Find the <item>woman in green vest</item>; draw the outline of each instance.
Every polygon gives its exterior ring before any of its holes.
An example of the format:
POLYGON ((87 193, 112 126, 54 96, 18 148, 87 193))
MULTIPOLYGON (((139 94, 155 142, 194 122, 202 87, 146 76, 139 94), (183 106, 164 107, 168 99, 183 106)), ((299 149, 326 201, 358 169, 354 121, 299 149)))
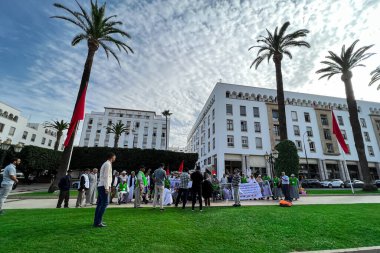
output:
POLYGON ((298 200, 300 196, 299 195, 299 183, 298 178, 296 178, 294 174, 291 174, 291 176, 289 180, 290 182, 290 197, 295 200, 298 200))
POLYGON ((273 181, 273 187, 272 191, 273 195, 273 200, 276 200, 281 199, 282 201, 283 195, 281 188, 281 179, 276 176, 274 176, 273 181))

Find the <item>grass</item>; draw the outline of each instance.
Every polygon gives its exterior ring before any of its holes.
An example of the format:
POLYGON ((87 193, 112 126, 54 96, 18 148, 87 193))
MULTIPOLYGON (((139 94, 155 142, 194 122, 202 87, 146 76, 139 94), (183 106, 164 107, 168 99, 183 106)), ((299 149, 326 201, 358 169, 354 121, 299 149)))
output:
MULTIPOLYGON (((57 191, 53 193, 48 193, 47 190, 45 191, 28 192, 11 195, 10 194, 10 198, 20 198, 18 197, 27 198, 31 198, 35 197, 44 198, 58 198, 59 194, 59 191, 57 191)), ((71 190, 70 193, 70 197, 75 197, 75 199, 78 195, 78 191, 76 190, 71 190)))
MULTIPOLYGON (((338 194, 347 195, 352 195, 352 190, 350 189, 310 189, 306 189, 307 194, 310 195, 322 195, 320 194, 326 195, 330 195, 328 194, 335 195, 340 195, 338 194)), ((360 189, 354 189, 355 194, 380 194, 380 191, 372 192, 366 192, 360 189)))
POLYGON ((184 252, 286 252, 306 250, 318 250, 380 245, 380 227, 376 225, 380 219, 379 204, 355 204, 353 205, 322 205, 294 206, 290 208, 283 208, 276 206, 264 206, 233 208, 229 207, 218 207, 206 209, 203 213, 171 208, 166 209, 163 213, 149 208, 137 209, 127 209, 115 208, 107 210, 104 219, 108 227, 101 229, 96 229, 91 226, 95 209, 50 209, 8 210, 5 216, 0 216, 0 252, 145 252, 184 252))

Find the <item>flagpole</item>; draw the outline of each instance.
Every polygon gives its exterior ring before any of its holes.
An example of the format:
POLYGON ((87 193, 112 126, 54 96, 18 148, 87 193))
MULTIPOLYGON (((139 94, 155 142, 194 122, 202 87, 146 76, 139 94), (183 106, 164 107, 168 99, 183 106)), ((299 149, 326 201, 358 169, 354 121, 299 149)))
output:
MULTIPOLYGON (((73 140, 73 144, 71 145, 70 154, 67 167, 66 169, 66 173, 69 169, 70 165, 73 151, 75 139, 73 140)), ((74 137, 75 135, 76 137, 76 133, 78 129, 79 125, 79 120, 76 126, 75 131, 74 137)))

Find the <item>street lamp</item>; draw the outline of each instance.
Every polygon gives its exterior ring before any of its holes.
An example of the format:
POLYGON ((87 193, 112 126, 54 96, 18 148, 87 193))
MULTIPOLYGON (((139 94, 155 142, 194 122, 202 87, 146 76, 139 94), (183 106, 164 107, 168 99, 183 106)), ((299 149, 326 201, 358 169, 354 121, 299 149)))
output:
POLYGON ((1 149, 5 151, 7 151, 11 146, 11 141, 12 140, 8 139, 7 140, 1 143, 1 139, 0 141, 1 145, 1 149))
MULTIPOLYGON (((305 145, 305 140, 304 140, 307 133, 308 133, 307 131, 303 134, 303 138, 302 138, 304 149, 307 166, 307 170, 309 174, 309 165, 308 160, 307 153, 305 145)), ((307 141, 310 145, 311 140, 310 137, 308 137, 307 141)))
POLYGON ((272 150, 272 151, 269 155, 267 151, 265 155, 264 156, 265 160, 270 164, 270 168, 272 176, 274 176, 275 172, 274 174, 274 165, 275 161, 278 157, 279 152, 276 150, 272 150))

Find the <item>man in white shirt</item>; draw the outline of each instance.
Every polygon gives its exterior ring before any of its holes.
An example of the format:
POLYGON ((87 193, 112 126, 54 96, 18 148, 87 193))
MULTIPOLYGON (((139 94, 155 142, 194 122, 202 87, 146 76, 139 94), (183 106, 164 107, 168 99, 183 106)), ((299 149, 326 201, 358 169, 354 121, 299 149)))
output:
POLYGON ((82 206, 85 205, 86 197, 85 199, 86 194, 89 194, 89 190, 90 186, 88 174, 90 173, 90 169, 86 169, 80 178, 80 182, 78 186, 78 193, 76 205, 77 208, 82 206))
POLYGON ((104 225, 102 221, 104 213, 109 202, 108 196, 111 188, 112 178, 112 164, 116 159, 116 155, 113 153, 109 153, 107 156, 107 160, 102 166, 100 170, 100 173, 98 187, 98 195, 97 206, 95 212, 94 223, 94 227, 106 227, 106 225, 104 225))
POLYGON ((3 181, 1 182, 0 195, 0 215, 4 215, 4 211, 2 209, 4 203, 12 189, 14 183, 18 183, 18 181, 16 177, 16 166, 20 164, 21 160, 17 158, 13 158, 15 159, 12 159, 12 163, 7 166, 4 170, 3 175, 3 181))
POLYGON ((285 197, 285 201, 286 200, 290 202, 293 200, 290 197, 290 184, 289 177, 284 173, 286 172, 282 172, 281 175, 281 179, 282 191, 285 197))

